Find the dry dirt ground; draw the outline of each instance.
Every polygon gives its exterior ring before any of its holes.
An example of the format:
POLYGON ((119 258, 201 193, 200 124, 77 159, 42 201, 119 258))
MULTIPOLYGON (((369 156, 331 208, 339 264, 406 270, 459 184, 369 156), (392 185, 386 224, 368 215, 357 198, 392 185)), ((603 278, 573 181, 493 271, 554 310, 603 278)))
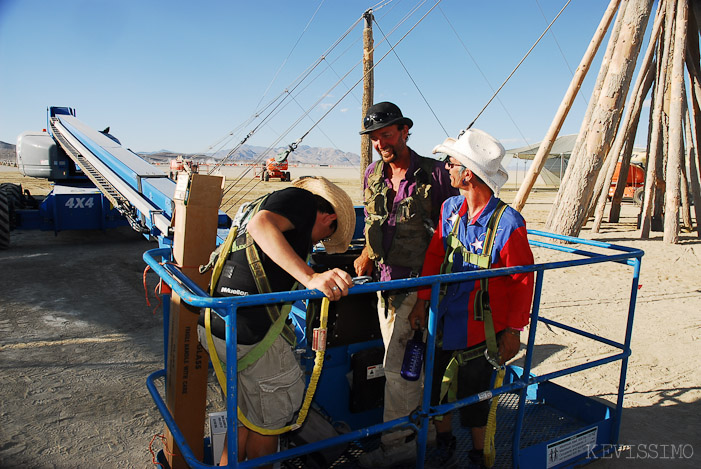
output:
MULTIPOLYGON (((145 302, 142 253, 155 246, 127 228, 104 232, 13 232, 10 249, 0 252, 0 366, 4 383, 0 389, 0 468, 152 467, 149 444, 153 436, 163 431, 163 422, 146 390, 145 377, 163 366, 162 316, 145 302)), ((698 366, 701 334, 701 244, 695 234, 683 234, 680 245, 665 245, 659 232, 647 240, 637 240, 635 226, 636 206, 624 204, 622 224, 604 226, 599 235, 583 230, 582 237, 644 249, 625 398, 620 442, 632 449, 616 458, 595 462, 590 467, 609 468, 701 467, 701 373, 698 366), (676 451, 684 444, 685 458, 669 459, 673 445, 676 451), (650 457, 655 444, 656 457, 650 457)), ((622 342, 632 275, 629 266, 607 265, 562 269, 546 272, 540 315, 622 342)), ((612 348, 539 324, 534 359, 536 375, 605 356, 612 348)), ((556 382, 585 395, 615 402, 621 365, 613 364, 559 378, 556 382)), ((553 191, 541 190, 533 194, 523 212, 531 228, 541 229, 553 199, 553 191)), ((357 204, 362 197, 355 177, 339 169, 321 168, 318 172, 343 185, 357 204)), ((0 182, 20 183, 37 195, 49 189, 44 181, 22 178, 15 169, 0 167, 0 182)), ((550 262, 567 256, 550 250, 535 248, 536 263, 550 262)), ((231 203, 253 197, 256 192, 284 187, 284 183, 261 184, 245 196, 236 194, 231 203)), ((151 289, 157 280, 150 273, 147 281, 151 289)), ((502 196, 509 202, 515 194, 507 190, 502 196)))

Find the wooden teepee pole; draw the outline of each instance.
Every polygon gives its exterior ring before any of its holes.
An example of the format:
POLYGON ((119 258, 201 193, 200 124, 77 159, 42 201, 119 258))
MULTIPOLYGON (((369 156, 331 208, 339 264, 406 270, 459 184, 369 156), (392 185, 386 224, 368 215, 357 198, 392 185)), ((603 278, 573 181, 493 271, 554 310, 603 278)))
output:
POLYGON ((641 212, 640 237, 645 239, 649 238, 653 200, 656 185, 661 183, 661 176, 658 172, 658 160, 662 160, 662 125, 666 77, 666 73, 672 37, 672 26, 674 22, 674 15, 676 0, 663 0, 665 4, 665 12, 664 41, 661 41, 658 53, 657 76, 649 129, 650 134, 648 152, 644 198, 641 212))
POLYGON ((688 0, 678 0, 676 12, 676 20, 673 57, 672 61, 671 90, 668 157, 666 171, 666 187, 664 227, 663 239, 666 243, 675 244, 679 243, 679 232, 680 226, 679 219, 681 170, 684 152, 683 131, 683 115, 685 95, 683 93, 684 69, 684 55, 686 43, 686 34, 688 10, 688 0))
POLYGON ((621 128, 618 133, 612 149, 610 152, 614 157, 607 169, 606 176, 600 192, 592 232, 598 232, 602 221, 611 181, 615 172, 616 164, 625 142, 629 142, 623 155, 616 190, 612 199, 611 210, 613 213, 619 186, 621 188, 616 207, 618 208, 615 221, 618 221, 618 212, 620 212, 620 203, 627 178, 633 142, 636 134, 643 102, 649 91, 654 75, 654 67, 653 62, 655 45, 659 37, 664 16, 664 9, 658 7, 648 46, 628 104, 621 128))
POLYGON ((567 91, 553 120, 521 185, 512 206, 519 211, 523 208, 530 192, 548 157, 559 132, 569 112, 584 79, 606 33, 621 0, 611 0, 609 5, 575 73, 567 91))
POLYGON ((574 161, 574 157, 578 154, 583 142, 586 137, 593 112, 599 99, 602 87, 608 71, 608 66, 611 62, 615 46, 618 41, 622 23, 622 17, 629 0, 622 0, 618 8, 618 13, 610 34, 609 40, 589 102, 588 106, 582 121, 576 142, 570 156, 565 174, 561 177, 560 188, 555 198, 547 220, 546 225, 550 224, 553 216, 557 213, 557 207, 559 207, 561 195, 565 187, 567 187, 570 173, 569 169, 574 161))
POLYGON ((597 105, 593 113, 587 137, 580 150, 580 155, 575 156, 574 164, 568 168, 570 176, 566 189, 561 188, 561 200, 555 215, 547 227, 550 231, 564 235, 577 236, 587 214, 597 176, 601 168, 603 158, 609 151, 621 118, 622 111, 644 35, 645 28, 651 12, 652 0, 628 2, 623 13, 621 32, 613 54, 597 105))
POLYGON ((696 219, 696 226, 697 236, 701 238, 701 230, 699 227, 699 222, 701 219, 701 187, 697 163, 698 143, 694 144, 694 140, 689 113, 688 107, 685 116, 685 126, 687 146, 687 158, 686 162, 687 168, 687 175, 689 179, 689 183, 692 200, 694 201, 694 207, 696 219))
POLYGON ((605 177, 599 194, 594 222, 592 226, 592 232, 598 233, 604 215, 606 202, 608 198, 609 190, 619 156, 623 153, 618 180, 625 184, 627 178, 631 152, 637 130, 643 102, 650 89, 654 73, 652 67, 653 63, 648 63, 643 65, 633 94, 625 115, 623 123, 617 135, 612 149, 609 153, 610 159, 605 177))
MULTIPOLYGON (((701 139, 701 111, 700 107, 701 95, 701 86, 698 71, 701 59, 699 49, 699 37, 697 33, 699 22, 699 15, 696 8, 692 8, 688 16, 689 22, 687 36, 686 64, 689 77, 691 101, 689 105, 691 117, 687 114, 686 126, 687 130, 687 142, 695 142, 694 146, 689 153, 689 157, 687 163, 691 192, 694 202, 697 236, 701 237, 701 201, 701 159, 699 149, 699 143, 701 139)), ((698 6, 694 2, 694 7, 698 6)))

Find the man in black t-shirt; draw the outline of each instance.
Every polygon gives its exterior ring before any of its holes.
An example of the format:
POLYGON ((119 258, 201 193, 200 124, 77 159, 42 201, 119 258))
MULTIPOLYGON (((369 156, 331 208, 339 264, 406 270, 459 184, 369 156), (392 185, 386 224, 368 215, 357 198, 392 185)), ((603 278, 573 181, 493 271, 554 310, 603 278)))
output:
MULTIPOLYGON (((305 261, 315 243, 321 241, 329 253, 344 252, 349 246, 355 226, 355 213, 350 197, 339 187, 322 177, 304 177, 293 182, 293 186, 270 194, 245 226, 245 232, 238 234, 236 245, 245 245, 246 232, 253 241, 272 291, 290 291, 296 282, 309 289, 318 289, 333 301, 346 295, 352 284, 351 276, 338 268, 317 274, 305 261)), ((290 346, 279 335, 262 357, 246 368, 238 372, 238 401, 240 409, 252 428, 248 428, 239 421, 239 460, 252 459, 277 451, 278 436, 259 433, 260 429, 279 429, 289 422, 301 404, 304 390, 304 379, 290 346)), ((259 292, 244 249, 235 249, 229 254, 215 287, 215 296, 245 296, 259 292)), ((241 307, 237 312, 237 356, 241 358, 263 339, 272 323, 265 306, 241 307)), ((213 315, 212 330, 220 359, 225 357, 225 323, 221 317, 213 315)), ((198 327, 201 344, 206 345, 204 327, 198 327)), ((226 449, 219 465, 228 463, 226 449)))

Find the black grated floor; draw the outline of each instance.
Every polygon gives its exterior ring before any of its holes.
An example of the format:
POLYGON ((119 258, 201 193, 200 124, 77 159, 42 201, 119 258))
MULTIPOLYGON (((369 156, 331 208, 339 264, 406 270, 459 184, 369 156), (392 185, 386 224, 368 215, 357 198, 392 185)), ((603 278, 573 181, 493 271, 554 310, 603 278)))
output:
MULTIPOLYGON (((575 431, 585 426, 584 422, 580 422, 542 403, 531 401, 527 401, 523 426, 520 446, 523 448, 554 439, 564 434, 575 431)), ((518 394, 506 394, 501 396, 497 413, 496 454, 495 468, 512 468, 512 443, 513 431, 517 414, 518 394)), ((329 464, 322 458, 312 455, 283 462, 282 467, 286 469, 349 468, 358 468, 357 458, 365 451, 371 451, 379 446, 379 435, 351 443, 340 458, 329 464)), ((453 419, 453 432, 457 439, 457 457, 460 469, 470 467, 467 454, 472 447, 470 429, 460 427, 459 415, 455 412, 453 419)), ((427 451, 427 461, 431 460, 433 450, 430 447, 427 451)), ((413 468, 413 465, 394 466, 399 469, 413 468)))

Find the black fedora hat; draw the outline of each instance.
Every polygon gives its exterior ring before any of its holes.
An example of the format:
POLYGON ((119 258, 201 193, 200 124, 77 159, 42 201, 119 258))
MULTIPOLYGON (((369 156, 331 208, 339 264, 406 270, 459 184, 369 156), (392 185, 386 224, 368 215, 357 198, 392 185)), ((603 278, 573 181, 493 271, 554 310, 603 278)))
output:
POLYGON ((364 129, 360 133, 361 135, 366 134, 378 129, 386 127, 393 124, 406 125, 410 128, 414 125, 411 119, 404 117, 399 107, 390 102, 381 102, 371 106, 368 110, 366 115, 363 120, 363 125, 364 129))

